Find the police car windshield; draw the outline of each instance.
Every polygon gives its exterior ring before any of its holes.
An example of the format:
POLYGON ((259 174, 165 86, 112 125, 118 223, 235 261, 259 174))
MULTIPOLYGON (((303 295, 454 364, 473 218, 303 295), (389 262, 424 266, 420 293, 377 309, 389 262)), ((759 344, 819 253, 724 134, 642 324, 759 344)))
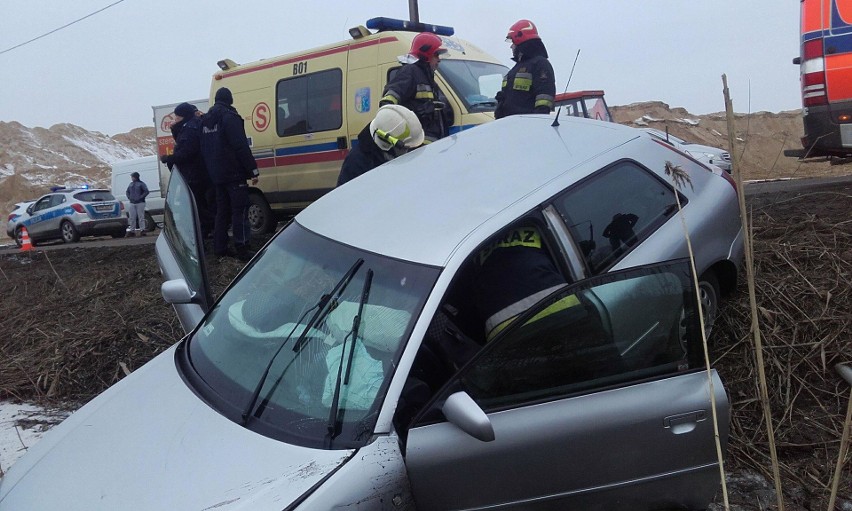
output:
POLYGON ((469 112, 495 111, 496 105, 495 95, 501 90, 503 77, 507 74, 508 68, 502 65, 477 61, 447 59, 440 62, 438 72, 455 92, 462 101, 469 112))
POLYGON ((316 448, 329 448, 329 416, 334 413, 336 428, 333 449, 360 447, 369 440, 396 362, 440 270, 434 268, 396 260, 369 253, 321 237, 293 222, 266 247, 209 313, 187 345, 189 363, 180 368, 191 373, 187 379, 205 399, 226 416, 265 436, 316 448), (240 416, 255 393, 257 397, 245 420, 240 416), (341 361, 349 376, 338 386, 341 361), (356 340, 352 331, 356 316, 360 316, 356 340), (355 270, 352 261, 362 261, 355 270))

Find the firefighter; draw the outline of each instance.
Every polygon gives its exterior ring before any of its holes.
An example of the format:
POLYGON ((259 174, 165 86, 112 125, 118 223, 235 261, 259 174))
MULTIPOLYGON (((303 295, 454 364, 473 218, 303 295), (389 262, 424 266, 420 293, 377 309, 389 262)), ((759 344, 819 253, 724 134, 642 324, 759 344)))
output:
POLYGON ((400 105, 386 105, 380 107, 375 118, 358 134, 358 144, 353 146, 343 163, 337 184, 339 186, 408 151, 421 145, 424 140, 424 134, 419 120, 413 112, 400 105))
POLYGON ((506 40, 510 42, 513 55, 512 60, 517 63, 504 78, 502 89, 496 96, 498 104, 494 113, 497 119, 511 115, 533 113, 548 113, 553 110, 556 87, 554 73, 545 47, 534 24, 528 20, 520 20, 510 27, 506 40))
POLYGON ((401 105, 414 112, 420 121, 425 135, 426 144, 446 136, 444 102, 440 101, 434 75, 439 63, 439 57, 448 51, 441 46, 442 42, 440 37, 432 33, 426 32, 416 35, 413 39, 409 54, 399 60, 406 62, 386 85, 379 105, 401 105))
POLYGON ((550 255, 539 230, 535 225, 524 223, 507 229, 480 251, 476 261, 477 268, 473 286, 474 294, 473 300, 480 320, 484 323, 486 340, 490 340, 528 308, 567 283, 565 278, 557 267, 550 255))

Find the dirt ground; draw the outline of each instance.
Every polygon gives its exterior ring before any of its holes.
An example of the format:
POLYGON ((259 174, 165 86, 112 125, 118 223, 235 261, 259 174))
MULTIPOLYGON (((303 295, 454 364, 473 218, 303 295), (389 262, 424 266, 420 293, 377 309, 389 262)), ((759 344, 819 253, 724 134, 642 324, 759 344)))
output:
MULTIPOLYGON (((776 194, 750 198, 748 203, 754 236, 756 294, 769 398, 785 504, 787 510, 825 510, 851 389, 832 370, 836 363, 852 364, 852 296, 852 186, 843 186, 810 194, 776 194)), ((161 280, 152 245, 23 252, 0 257, 0 333, 0 398, 79 406, 145 363, 181 337, 181 328, 170 306, 164 304, 159 291, 161 280)), ((732 403, 731 435, 726 457, 727 480, 731 509, 751 511, 777 509, 767 437, 760 399, 747 286, 744 278, 737 293, 725 302, 710 344, 711 357, 725 384, 732 403)), ((214 291, 220 293, 241 266, 235 261, 209 261, 214 291)), ((837 509, 852 510, 852 460, 847 452, 837 509)), ((712 509, 722 509, 722 495, 712 509)))

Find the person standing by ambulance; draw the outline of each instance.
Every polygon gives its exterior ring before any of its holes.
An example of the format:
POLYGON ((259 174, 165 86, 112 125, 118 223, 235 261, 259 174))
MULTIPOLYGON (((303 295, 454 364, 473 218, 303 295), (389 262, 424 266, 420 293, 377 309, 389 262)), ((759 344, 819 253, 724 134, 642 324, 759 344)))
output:
POLYGON ((511 41, 512 59, 517 63, 504 78, 502 89, 496 97, 498 103, 495 112, 496 119, 511 115, 533 113, 548 113, 553 110, 556 90, 555 77, 545 46, 541 40, 536 27, 531 21, 523 19, 513 24, 510 28, 506 38, 507 42, 511 41))
POLYGON ((161 156, 161 160, 171 171, 175 164, 189 187, 197 206, 202 236, 206 239, 213 231, 214 222, 215 200, 212 183, 205 167, 201 151, 201 113, 194 105, 185 102, 178 105, 174 111, 176 122, 170 127, 175 143, 173 154, 161 156))
POLYGON ((251 180, 252 185, 257 184, 259 175, 257 164, 249 147, 242 117, 233 106, 233 95, 228 88, 222 87, 215 93, 215 103, 202 119, 201 142, 201 150, 205 166, 215 187, 216 197, 216 209, 213 246, 215 255, 219 257, 233 256, 242 261, 248 261, 251 257, 249 246, 251 232, 248 217, 249 198, 247 180, 251 180), (228 251, 228 230, 229 222, 232 229, 235 253, 228 251))
POLYGON ((448 51, 441 46, 442 42, 440 37, 433 33, 423 32, 413 38, 409 54, 399 60, 406 62, 386 85, 379 105, 401 105, 414 112, 420 121, 427 143, 440 139, 447 135, 443 110, 444 104, 439 100, 437 87, 434 76, 439 64, 440 56, 448 51))

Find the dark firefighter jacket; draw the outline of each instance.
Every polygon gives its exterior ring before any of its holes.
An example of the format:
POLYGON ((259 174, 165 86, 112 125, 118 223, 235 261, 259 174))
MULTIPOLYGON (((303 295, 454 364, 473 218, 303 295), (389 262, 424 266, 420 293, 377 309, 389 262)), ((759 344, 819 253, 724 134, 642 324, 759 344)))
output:
POLYGON ((434 73, 427 62, 419 59, 417 62, 403 65, 385 87, 383 95, 379 105, 398 104, 405 107, 414 112, 420 121, 427 140, 432 141, 439 139, 446 135, 442 117, 435 107, 435 101, 439 100, 437 86, 434 79, 434 73))
POLYGON ((359 134, 357 138, 358 142, 350 151, 344 160, 337 182, 337 187, 363 174, 384 163, 390 159, 389 154, 377 146, 370 131, 369 123, 359 134))
POLYGON ((548 113, 553 109, 555 93, 555 78, 553 69, 547 58, 547 52, 541 40, 535 39, 524 42, 517 47, 517 63, 509 72, 504 79, 503 86, 497 97, 498 104, 494 114, 497 119, 511 115, 534 113, 548 113))
POLYGON ((218 185, 243 181, 258 176, 257 165, 247 141, 243 120, 234 108, 224 103, 218 102, 202 117, 201 150, 205 166, 213 183, 218 185))

